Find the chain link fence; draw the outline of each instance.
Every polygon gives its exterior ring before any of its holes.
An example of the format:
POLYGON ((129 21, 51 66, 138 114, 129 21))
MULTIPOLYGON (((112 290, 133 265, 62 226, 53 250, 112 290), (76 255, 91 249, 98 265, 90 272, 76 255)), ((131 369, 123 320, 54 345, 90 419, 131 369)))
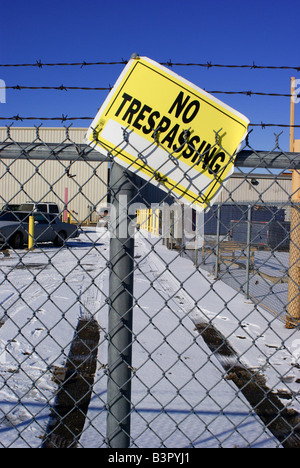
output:
POLYGON ((297 229, 298 204, 293 199, 291 171, 299 170, 299 155, 283 151, 278 145, 268 153, 255 151, 247 140, 236 159, 236 172, 224 187, 217 203, 202 214, 174 199, 173 195, 120 168, 111 153, 93 151, 93 147, 74 142, 68 128, 60 142, 50 144, 37 128, 35 137, 28 143, 18 141, 8 126, 4 132, 0 147, 1 212, 0 217, 1 250, 0 255, 0 443, 2 447, 103 448, 299 447, 300 338, 295 305, 298 301, 299 277, 294 272, 299 256, 290 257, 291 245, 298 246, 297 229))

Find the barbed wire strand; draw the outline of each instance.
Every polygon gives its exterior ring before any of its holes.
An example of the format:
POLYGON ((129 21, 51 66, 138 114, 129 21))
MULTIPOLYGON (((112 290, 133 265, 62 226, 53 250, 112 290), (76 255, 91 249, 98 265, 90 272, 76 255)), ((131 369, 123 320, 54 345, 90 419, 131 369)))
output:
MULTIPOLYGON (((179 66, 185 66, 192 67, 192 66, 205 68, 209 69, 214 67, 221 68, 237 68, 255 70, 261 70, 265 69, 274 70, 293 70, 299 72, 300 70, 300 66, 290 66, 262 65, 258 65, 254 62, 251 64, 223 64, 213 63, 209 61, 203 63, 191 62, 173 62, 170 58, 170 60, 163 62, 157 62, 161 65, 168 67, 179 66)), ((46 63, 44 63, 39 59, 33 63, 1 64, 0 63, 0 67, 37 67, 35 68, 52 67, 74 66, 78 66, 82 68, 89 66, 122 65, 126 65, 128 62, 128 60, 121 59, 120 61, 104 61, 88 62, 84 60, 79 62, 46 63)))
MULTIPOLYGON (((66 86, 62 84, 59 86, 25 86, 21 85, 5 86, 0 87, 0 89, 4 89, 19 90, 51 90, 66 91, 73 90, 96 91, 110 91, 114 88, 112 86, 102 87, 97 87, 75 86, 66 86)), ((283 97, 287 97, 289 98, 293 96, 297 97, 299 94, 277 93, 265 92, 246 90, 248 91, 235 91, 213 90, 207 90, 204 88, 205 91, 212 94, 242 95, 248 96, 250 97, 255 95, 258 96, 283 97)))
MULTIPOLYGON (((63 122, 70 121, 83 120, 87 120, 91 121, 95 118, 90 116, 74 117, 70 117, 67 115, 62 114, 62 116, 52 117, 31 117, 33 116, 25 117, 21 116, 18 114, 11 117, 0 117, 0 121, 9 121, 13 122, 18 121, 24 122, 23 121, 37 120, 35 121, 58 121, 63 122)), ((263 129, 269 127, 295 128, 300 128, 300 125, 293 124, 295 125, 276 123, 267 123, 262 122, 258 123, 250 123, 249 126, 252 127, 260 127, 263 129)))

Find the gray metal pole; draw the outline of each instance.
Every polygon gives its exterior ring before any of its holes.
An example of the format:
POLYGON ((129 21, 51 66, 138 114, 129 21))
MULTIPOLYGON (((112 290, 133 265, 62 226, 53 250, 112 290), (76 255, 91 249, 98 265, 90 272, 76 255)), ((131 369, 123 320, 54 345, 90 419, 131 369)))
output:
POLYGON ((130 221, 127 215, 127 208, 131 203, 135 193, 133 181, 134 176, 114 162, 111 169, 111 180, 110 184, 112 199, 111 213, 113 218, 112 222, 110 246, 109 309, 108 342, 108 376, 107 399, 107 443, 110 448, 128 448, 130 444, 131 383, 132 355, 132 320, 133 298, 134 237, 129 235, 128 228, 130 221))
POLYGON ((195 233, 194 250, 195 248, 194 257, 194 264, 197 268, 198 260, 198 214, 196 211, 195 222, 195 233))
POLYGON ((217 224, 216 243, 216 248, 215 271, 215 278, 218 278, 220 266, 220 228, 221 210, 221 206, 222 205, 218 204, 217 211, 217 224))
MULTIPOLYGON (((88 161, 105 161, 110 162, 111 158, 88 145, 83 144, 79 145, 64 143, 60 144, 48 143, 45 145, 43 142, 39 143, 16 143, 12 141, 6 142, 0 141, 0 159, 14 159, 45 160, 88 161)), ((235 167, 263 168, 274 169, 300 169, 300 153, 295 152, 265 151, 258 151, 242 150, 236 156, 235 163, 235 167)))
POLYGON ((250 277, 249 278, 250 270, 250 265, 251 245, 251 205, 248 205, 247 227, 247 237, 246 258, 246 287, 245 291, 246 299, 248 300, 250 296, 249 297, 250 283, 249 285, 250 277))

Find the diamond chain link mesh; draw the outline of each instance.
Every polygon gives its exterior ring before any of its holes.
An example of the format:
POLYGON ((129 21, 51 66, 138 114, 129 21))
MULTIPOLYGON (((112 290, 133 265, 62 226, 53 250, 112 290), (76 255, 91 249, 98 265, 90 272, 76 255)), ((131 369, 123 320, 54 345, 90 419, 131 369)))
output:
MULTIPOLYGON (((36 128, 36 137, 24 145, 8 127, 0 145, 1 212, 0 217, 1 248, 0 253, 0 444, 3 448, 22 447, 60 447, 104 448, 112 446, 116 426, 132 448, 157 447, 299 447, 299 404, 300 366, 299 311, 296 306, 299 294, 298 217, 298 205, 293 196, 290 169, 297 171, 289 154, 276 147, 284 166, 276 170, 247 142, 241 152, 253 154, 257 162, 251 169, 239 166, 213 206, 205 212, 197 213, 192 206, 182 205, 163 186, 164 160, 154 176, 157 187, 123 170, 119 182, 113 174, 115 161, 111 153, 96 157, 91 148, 74 141, 68 128, 60 142, 54 143, 36 128), (118 191, 124 182, 131 193, 130 205, 124 192, 118 191), (34 217, 34 233, 29 232, 29 216, 34 217), (117 311, 118 317, 112 325, 112 311, 117 311), (33 248, 27 248, 30 237, 34 239, 33 248), (114 268, 123 262, 127 267, 114 268)), ((187 170, 181 178, 194 184, 187 170)), ((130 137, 124 130, 124 143, 131 146, 130 137)), ((168 154, 168 161, 176 162, 175 154, 168 154)), ((139 156, 145 158, 149 148, 139 156)), ((204 153, 198 157, 207 160, 204 153)))

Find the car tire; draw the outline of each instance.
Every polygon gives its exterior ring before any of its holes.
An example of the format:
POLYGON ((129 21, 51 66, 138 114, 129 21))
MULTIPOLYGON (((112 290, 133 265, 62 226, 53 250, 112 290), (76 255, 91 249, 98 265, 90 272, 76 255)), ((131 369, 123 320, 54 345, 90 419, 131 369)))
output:
POLYGON ((56 237, 54 241, 54 245, 58 247, 60 247, 64 246, 67 235, 65 231, 59 231, 59 232, 56 237))
POLYGON ((21 232, 16 232, 11 239, 11 241, 9 242, 14 249, 22 249, 24 246, 24 240, 23 236, 21 232))

